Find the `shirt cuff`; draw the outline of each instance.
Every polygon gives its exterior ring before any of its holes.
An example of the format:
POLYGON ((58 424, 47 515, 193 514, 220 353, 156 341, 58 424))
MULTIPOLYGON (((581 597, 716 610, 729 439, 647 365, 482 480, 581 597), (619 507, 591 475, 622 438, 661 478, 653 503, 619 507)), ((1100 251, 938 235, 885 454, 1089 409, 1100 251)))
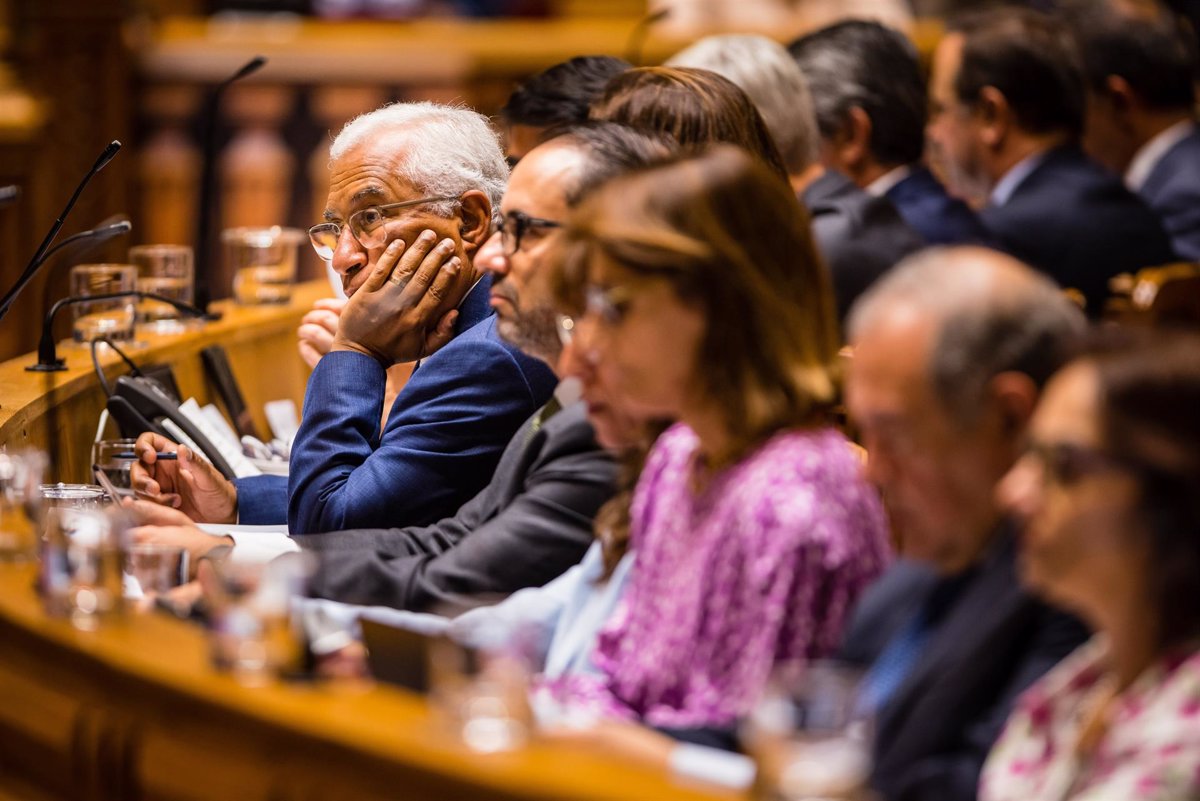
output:
POLYGON ((746 756, 703 746, 684 743, 674 747, 669 758, 669 765, 673 774, 683 778, 694 779, 737 790, 744 790, 750 787, 754 779, 756 769, 752 760, 746 756))

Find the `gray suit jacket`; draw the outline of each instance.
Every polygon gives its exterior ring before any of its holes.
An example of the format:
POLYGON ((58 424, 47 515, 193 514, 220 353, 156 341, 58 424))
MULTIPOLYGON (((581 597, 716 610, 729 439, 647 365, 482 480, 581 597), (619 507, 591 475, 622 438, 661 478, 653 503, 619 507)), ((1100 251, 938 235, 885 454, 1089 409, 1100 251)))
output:
POLYGON ((320 562, 311 587, 312 595, 355 604, 382 605, 419 611, 472 594, 507 594, 525 587, 542 585, 578 563, 593 540, 592 523, 596 511, 614 493, 616 468, 610 456, 596 443, 582 403, 573 403, 537 426, 538 414, 521 427, 506 448, 490 483, 454 515, 431 525, 393 529, 362 529, 294 537, 300 545, 317 553, 320 562))

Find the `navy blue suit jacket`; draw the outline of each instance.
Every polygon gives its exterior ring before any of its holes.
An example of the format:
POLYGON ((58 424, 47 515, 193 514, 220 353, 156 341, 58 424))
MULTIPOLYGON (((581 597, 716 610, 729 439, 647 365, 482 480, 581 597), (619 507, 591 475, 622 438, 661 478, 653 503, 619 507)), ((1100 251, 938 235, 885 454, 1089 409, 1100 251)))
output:
POLYGON ((1003 249, 1053 277, 1061 286, 1079 289, 1087 299, 1089 315, 1099 314, 1109 293, 1107 282, 1112 275, 1171 262, 1175 259, 1169 240, 1159 219, 1142 200, 1128 190, 1120 180, 1086 157, 1078 147, 1068 146, 1049 151, 1043 160, 1018 186, 1004 205, 986 207, 979 215, 1003 249))
POLYGON ((919 234, 906 224, 888 199, 868 194, 839 172, 827 170, 800 193, 800 199, 810 212, 813 236, 818 250, 830 272, 839 319, 843 319, 856 298, 878 278, 905 256, 925 245, 919 234))
MULTIPOLYGON (((884 801, 974 801, 981 767, 1020 693, 1088 638, 1088 632, 1078 620, 1031 597, 1017 581, 1015 537, 1004 530, 981 563, 964 576, 965 584, 932 632, 911 669, 892 696, 877 713, 872 784, 884 801)), ((910 621, 940 581, 928 566, 901 559, 861 596, 846 633, 840 658, 865 667, 872 665, 910 621)))
POLYGON ((1195 130, 1165 153, 1149 174, 1139 193, 1162 220, 1177 255, 1186 261, 1200 261, 1200 130, 1195 130))
POLYGON ((979 244, 986 245, 991 243, 992 237, 972 209, 960 200, 951 196, 926 167, 914 164, 910 174, 890 188, 885 194, 908 225, 917 231, 929 245, 979 244))
POLYGON ((422 361, 396 399, 381 437, 379 428, 386 377, 384 369, 372 358, 352 352, 332 352, 321 359, 308 382, 301 426, 293 445, 289 478, 265 476, 238 481, 239 523, 286 523, 293 534, 316 533, 359 527, 383 527, 427 524, 451 515, 487 484, 513 432, 549 399, 557 380, 547 365, 500 340, 488 301, 490 280, 485 276, 461 304, 456 336, 442 349, 422 361))

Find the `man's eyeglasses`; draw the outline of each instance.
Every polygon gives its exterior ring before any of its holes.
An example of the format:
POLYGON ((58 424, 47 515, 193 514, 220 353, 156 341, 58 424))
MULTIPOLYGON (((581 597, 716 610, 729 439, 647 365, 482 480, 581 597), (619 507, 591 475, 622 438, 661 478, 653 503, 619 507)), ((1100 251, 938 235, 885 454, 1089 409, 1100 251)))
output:
POLYGON ((1046 443, 1030 442, 1026 447, 1026 454, 1035 459, 1042 469, 1045 483, 1063 487, 1075 485, 1088 475, 1118 470, 1128 470, 1133 466, 1113 454, 1082 445, 1071 443, 1046 443))
POLYGON ((505 255, 512 256, 519 250, 523 236, 531 230, 561 228, 563 223, 530 216, 518 211, 513 211, 505 215, 501 220, 499 227, 502 238, 502 245, 505 255))
MULTIPOLYGON (((457 195, 431 197, 367 207, 351 215, 347 222, 350 232, 362 247, 369 249, 380 248, 387 244, 386 221, 391 215, 387 212, 393 212, 406 208, 428 203, 455 200, 457 195)), ((321 259, 331 261, 341 236, 342 225, 333 221, 312 226, 308 231, 311 244, 321 259)))

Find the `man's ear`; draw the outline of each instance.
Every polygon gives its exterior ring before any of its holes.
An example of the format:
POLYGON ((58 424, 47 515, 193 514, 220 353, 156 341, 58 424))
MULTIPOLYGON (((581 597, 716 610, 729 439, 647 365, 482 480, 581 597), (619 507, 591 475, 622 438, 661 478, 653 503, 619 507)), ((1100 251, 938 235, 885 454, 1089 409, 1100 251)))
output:
POLYGON ((1038 401, 1039 391, 1032 378, 1024 373, 1016 371, 1008 371, 997 374, 989 382, 989 391, 996 405, 1000 427, 1003 434, 1017 442, 1028 426, 1038 401))
POLYGON ((853 177, 857 173, 863 168, 863 163, 870 155, 869 147, 872 130, 871 120, 862 108, 856 106, 849 109, 841 126, 826 142, 833 162, 830 166, 853 177))
POLYGON ((1116 117, 1124 122, 1129 113, 1137 103, 1138 99, 1136 93, 1125 78, 1115 75, 1109 75, 1105 80, 1105 95, 1116 117))
POLYGON ((975 107, 975 114, 979 122, 982 140, 987 147, 994 149, 1002 144, 1015 120, 1012 110, 1003 94, 996 87, 986 86, 981 91, 975 107))
POLYGON ((460 196, 460 234, 465 252, 470 255, 477 251, 490 236, 492 227, 492 206, 486 194, 479 190, 471 190, 460 196))

